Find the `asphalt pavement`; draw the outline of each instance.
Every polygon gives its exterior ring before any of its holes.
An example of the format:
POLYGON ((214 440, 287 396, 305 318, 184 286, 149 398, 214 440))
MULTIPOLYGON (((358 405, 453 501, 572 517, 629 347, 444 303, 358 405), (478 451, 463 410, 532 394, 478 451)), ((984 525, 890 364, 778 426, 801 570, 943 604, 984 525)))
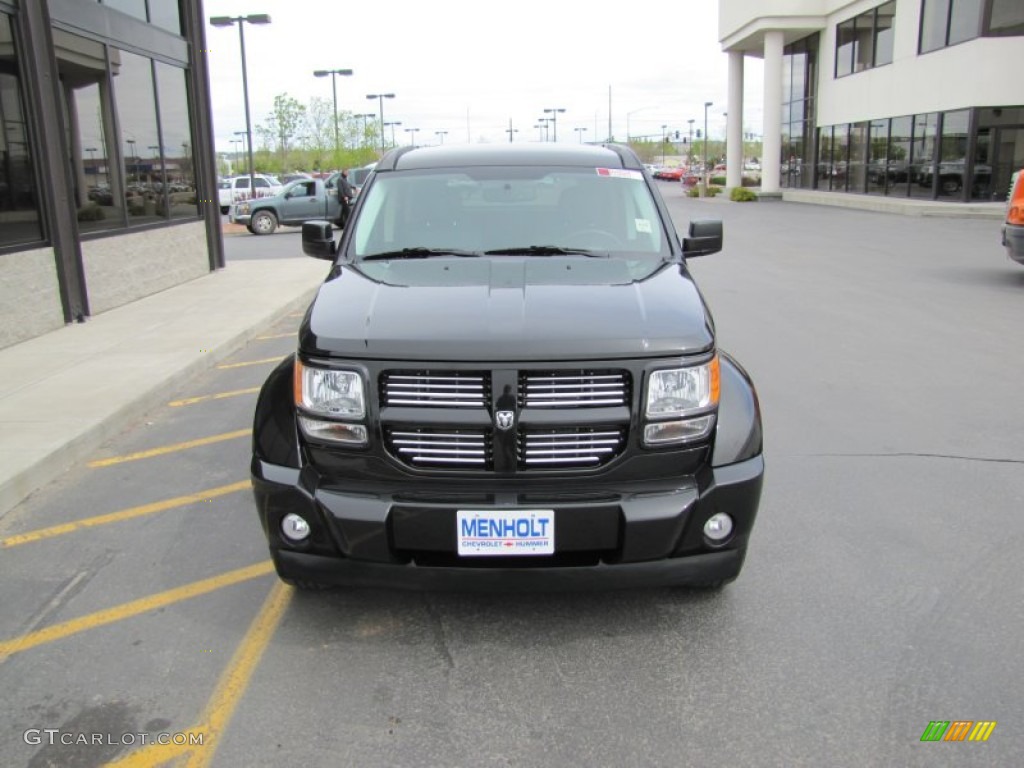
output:
MULTIPOLYGON (((106 325, 91 345, 40 340, 36 356, 0 360, 23 384, 3 390, 27 398, 4 415, 3 429, 17 434, 32 415, 66 396, 70 423, 116 399, 115 408, 61 473, 0 519, 0 764, 34 766, 156 765, 188 757, 190 765, 527 766, 1017 766, 1024 751, 1021 638, 1024 633, 1024 588, 1017 563, 1024 543, 1020 328, 1024 326, 1024 269, 1005 259, 995 221, 908 217, 785 203, 687 199, 673 184, 662 190, 681 232, 689 218, 722 218, 725 249, 689 263, 715 318, 719 342, 747 368, 758 387, 765 424, 766 479, 759 516, 741 578, 718 593, 666 590, 575 595, 420 595, 366 589, 302 595, 276 584, 248 489, 249 432, 256 390, 270 368, 292 349, 303 305, 328 265, 300 255, 297 231, 228 237, 228 267, 106 325), (995 723, 985 743, 926 743, 921 737, 933 723, 995 723), (117 744, 64 746, 37 742, 46 727, 64 734, 122 734, 117 744), (124 733, 203 735, 203 747, 125 743, 124 733), (48 384, 38 370, 57 355, 75 372, 48 384), (147 407, 138 397, 149 386, 162 387, 147 407), (140 364, 137 348, 156 350, 140 364)), ((86 332, 107 315, 57 333, 86 332)))

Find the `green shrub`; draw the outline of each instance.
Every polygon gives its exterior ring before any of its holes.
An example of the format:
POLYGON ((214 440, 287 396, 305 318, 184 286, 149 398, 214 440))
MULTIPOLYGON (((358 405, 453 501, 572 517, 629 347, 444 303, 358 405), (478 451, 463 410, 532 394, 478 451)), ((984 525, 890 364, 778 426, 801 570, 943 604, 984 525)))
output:
POLYGON ((77 218, 79 222, 99 221, 104 219, 105 215, 102 207, 95 202, 90 202, 78 210, 77 214, 77 218))
POLYGON ((712 185, 725 186, 726 182, 726 176, 712 176, 709 181, 712 185))
MULTIPOLYGON (((687 191, 687 196, 693 198, 697 198, 701 197, 701 186, 699 183, 687 191)), ((718 194, 722 191, 722 188, 718 186, 709 186, 704 194, 707 197, 712 197, 718 194)))
POLYGON ((749 189, 742 187, 733 187, 730 192, 730 200, 737 202, 749 202, 757 200, 757 195, 749 189))

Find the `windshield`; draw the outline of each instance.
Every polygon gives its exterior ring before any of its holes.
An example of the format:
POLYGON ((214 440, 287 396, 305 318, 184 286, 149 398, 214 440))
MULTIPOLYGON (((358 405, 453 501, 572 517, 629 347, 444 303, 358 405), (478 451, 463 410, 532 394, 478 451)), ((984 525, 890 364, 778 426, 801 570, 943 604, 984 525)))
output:
POLYGON ((619 169, 508 167, 492 166, 443 170, 379 173, 366 193, 347 255, 356 262, 369 257, 379 259, 410 252, 418 256, 475 255, 540 257, 592 255, 643 261, 648 272, 670 253, 654 200, 640 172, 619 169))

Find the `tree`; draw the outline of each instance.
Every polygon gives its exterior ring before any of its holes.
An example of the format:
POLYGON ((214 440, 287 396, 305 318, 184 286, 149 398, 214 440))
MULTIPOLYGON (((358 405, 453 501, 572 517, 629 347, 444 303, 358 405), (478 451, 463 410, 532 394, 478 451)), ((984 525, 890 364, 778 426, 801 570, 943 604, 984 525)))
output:
POLYGON ((294 140, 300 133, 305 124, 306 108, 295 99, 285 94, 280 94, 274 97, 274 105, 270 116, 263 125, 257 128, 257 132, 267 147, 273 152, 277 152, 281 163, 285 162, 290 147, 294 140))

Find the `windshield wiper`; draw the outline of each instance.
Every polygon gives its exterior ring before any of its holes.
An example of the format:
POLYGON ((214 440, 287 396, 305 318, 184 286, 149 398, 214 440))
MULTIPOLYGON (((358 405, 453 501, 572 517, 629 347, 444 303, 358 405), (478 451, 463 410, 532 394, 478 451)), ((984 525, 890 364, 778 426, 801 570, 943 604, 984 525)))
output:
POLYGON ((447 248, 410 247, 397 250, 381 252, 364 256, 358 260, 363 261, 399 259, 426 258, 435 256, 480 257, 479 252, 447 248))
POLYGON ((550 245, 529 245, 531 246, 511 247, 484 251, 484 255, 537 255, 541 256, 556 255, 582 255, 597 258, 607 258, 609 254, 588 249, 563 247, 550 245))

